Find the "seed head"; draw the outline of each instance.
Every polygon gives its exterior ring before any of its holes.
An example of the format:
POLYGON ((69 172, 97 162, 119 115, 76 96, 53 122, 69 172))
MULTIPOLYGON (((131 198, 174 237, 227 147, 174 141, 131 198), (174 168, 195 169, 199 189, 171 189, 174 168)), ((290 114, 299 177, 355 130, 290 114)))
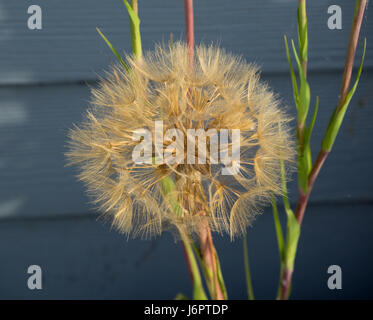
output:
MULTIPOLYGON (((129 71, 120 65, 114 67, 92 92, 92 101, 83 123, 70 131, 68 158, 70 164, 78 165, 80 169, 79 178, 87 185, 88 191, 105 216, 112 216, 113 225, 126 234, 152 236, 160 233, 168 226, 181 227, 192 233, 196 231, 202 220, 207 220, 212 229, 219 232, 226 232, 232 237, 243 233, 264 204, 268 203, 272 194, 281 194, 280 160, 290 161, 294 154, 293 142, 288 129, 289 117, 280 106, 278 99, 260 79, 257 67, 217 47, 201 45, 195 48, 193 66, 190 65, 187 46, 180 42, 167 45, 159 45, 139 62, 127 56, 129 71), (202 148, 199 142, 202 135, 210 129, 220 132, 229 132, 227 144, 217 144, 217 155, 234 151, 232 132, 239 129, 239 163, 231 157, 223 163, 215 160, 212 150, 216 141, 214 134, 205 136, 206 147, 202 148), (134 155, 134 150, 146 142, 150 150, 150 161, 139 163, 134 155), (161 134, 163 140, 157 144, 155 123, 162 123, 161 134), (191 141, 190 129, 194 129, 200 136, 197 141, 191 141), (224 167, 235 168, 230 175, 222 174, 224 167), (139 138, 139 129, 146 129, 151 137, 144 135, 139 138), (171 129, 177 129, 178 135, 171 137, 166 133, 171 129), (189 153, 177 154, 179 149, 193 151, 192 159, 189 153)), ((139 155, 145 155, 145 148, 139 155)))

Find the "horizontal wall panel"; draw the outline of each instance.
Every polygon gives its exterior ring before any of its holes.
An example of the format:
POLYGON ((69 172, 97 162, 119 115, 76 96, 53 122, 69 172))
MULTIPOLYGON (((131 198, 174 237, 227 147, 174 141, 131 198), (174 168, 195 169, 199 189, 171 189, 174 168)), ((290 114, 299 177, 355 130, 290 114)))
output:
MULTIPOLYGON (((115 58, 95 30, 98 25, 120 52, 130 51, 129 22, 122 0, 101 1, 97 0, 64 0, 40 0, 36 2, 42 9, 42 30, 29 30, 27 26, 27 8, 31 3, 26 0, 2 1, 0 5, 0 84, 9 84, 78 81, 96 78, 115 58)), ((249 61, 254 61, 263 66, 265 72, 282 72, 288 69, 284 48, 283 34, 296 38, 296 14, 297 0, 250 0, 240 0, 231 1, 221 0, 195 1, 195 30, 197 42, 217 42, 229 50, 242 55, 249 61)), ((329 30, 327 26, 328 15, 326 9, 336 1, 308 1, 310 52, 310 69, 327 70, 343 68, 347 42, 353 13, 354 2, 350 0, 337 1, 342 9, 342 30, 329 30)), ((143 44, 145 50, 153 48, 155 42, 168 41, 171 32, 176 40, 184 35, 184 14, 183 1, 165 0, 161 1, 139 1, 143 44)), ((361 35, 367 35, 367 30, 372 30, 373 19, 364 19, 361 35)), ((366 66, 373 67, 372 45, 367 47, 366 66)), ((360 42, 358 53, 360 57, 362 46, 360 42)))
MULTIPOLYGON (((69 167, 65 167, 66 135, 72 124, 80 122, 89 98, 89 89, 84 85, 50 85, 52 86, 5 88, 0 88, 0 218, 8 218, 81 214, 88 212, 91 208, 85 195, 83 186, 74 177, 75 171, 69 167)), ((373 186, 373 152, 372 145, 373 127, 372 123, 373 77, 367 71, 362 77, 356 96, 352 101, 334 148, 319 176, 311 200, 318 202, 348 202, 371 201, 373 186)), ((315 95, 320 95, 319 113, 312 140, 314 158, 320 146, 322 136, 335 105, 340 84, 341 73, 325 74, 311 73, 309 77, 314 104, 315 95)), ((294 107, 292 103, 291 84, 288 76, 277 75, 264 78, 280 94, 284 105, 289 105, 289 109, 294 113, 294 107)), ((293 202, 296 195, 295 186, 296 178, 293 174, 293 180, 290 184, 290 197, 293 202)))
MULTIPOLYGON (((175 243, 171 235, 167 233, 153 241, 128 240, 98 222, 93 217, 84 219, 67 219, 0 222, 0 249, 2 260, 0 267, 0 299, 171 299, 180 291, 190 297, 192 290, 180 243, 175 243), (43 274, 42 290, 29 290, 27 286, 27 267, 37 264, 41 267, 43 274)), ((373 279, 370 275, 373 266, 371 237, 373 230, 373 206, 311 206, 305 217, 295 267, 292 297, 298 299, 372 299, 373 279), (337 264, 342 268, 342 290, 329 290, 327 286, 327 267, 337 264)), ((251 268, 255 297, 259 299, 271 299, 275 297, 279 271, 279 259, 271 210, 267 210, 263 215, 258 217, 253 226, 248 231, 248 239, 251 268)), ((242 252, 242 243, 240 239, 234 241, 214 235, 227 288, 230 299, 246 299, 246 293, 242 252)))

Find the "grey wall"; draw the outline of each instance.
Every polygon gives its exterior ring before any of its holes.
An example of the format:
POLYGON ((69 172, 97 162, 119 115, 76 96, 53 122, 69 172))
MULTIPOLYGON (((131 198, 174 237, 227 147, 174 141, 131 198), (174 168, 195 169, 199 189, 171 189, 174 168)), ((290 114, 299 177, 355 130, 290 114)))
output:
MULTIPOLYGON (((168 233, 153 241, 127 240, 102 222, 89 204, 82 185, 75 180, 73 169, 65 167, 64 155, 67 129, 75 122, 79 122, 89 99, 88 82, 91 86, 115 58, 94 29, 98 25, 120 51, 130 51, 128 18, 121 0, 64 0, 11 1, 0 0, 0 298, 125 298, 171 298, 178 292, 190 293, 190 286, 180 247, 168 233), (32 264, 39 264, 44 272, 44 288, 40 291, 31 291, 26 287, 27 267, 32 264), (27 27, 27 7, 32 4, 39 4, 43 11, 43 30, 30 32, 27 27)), ((334 148, 318 179, 306 214, 294 278, 293 298, 373 298, 372 266, 373 197, 372 142, 373 92, 371 31, 373 23, 368 10, 363 22, 362 35, 367 37, 368 43, 364 72, 356 95, 352 101, 334 148), (338 263, 343 269, 343 290, 333 292, 327 288, 327 266, 338 263)), ((257 0, 247 1, 195 0, 196 41, 218 42, 226 48, 262 66, 263 76, 294 113, 288 69, 282 36, 296 37, 296 0, 257 0)), ((314 130, 313 151, 317 152, 330 115, 337 101, 354 1, 320 1, 308 1, 310 49, 309 76, 313 98, 320 96, 319 116, 314 130), (329 30, 326 25, 328 5, 341 4, 343 12, 343 30, 329 30)), ((261 298, 274 298, 278 276, 278 257, 271 209, 265 211, 248 231, 250 253, 256 295, 261 298)), ((147 51, 157 42, 168 39, 171 31, 175 38, 183 37, 184 25, 183 1, 167 0, 157 1, 141 0, 140 7, 143 46, 147 51)), ((240 240, 233 241, 215 236, 231 298, 246 298, 240 240)), ((290 183, 291 201, 296 199, 295 182, 290 183)), ((361 56, 361 40, 357 56, 361 56)))

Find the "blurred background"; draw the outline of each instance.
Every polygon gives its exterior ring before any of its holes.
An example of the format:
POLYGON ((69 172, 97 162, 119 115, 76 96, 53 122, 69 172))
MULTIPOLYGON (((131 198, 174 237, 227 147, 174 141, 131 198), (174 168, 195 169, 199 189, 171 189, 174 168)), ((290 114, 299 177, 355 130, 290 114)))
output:
MULTIPOLYGON (((102 1, 98 0, 34 0, 0 0, 0 299, 172 299, 179 291, 191 297, 191 287, 180 244, 167 233, 151 241, 126 239, 101 220, 91 206, 82 186, 75 178, 73 169, 65 167, 66 135, 72 124, 80 121, 89 101, 89 86, 94 86, 98 78, 116 59, 96 31, 97 25, 120 52, 130 52, 129 23, 126 10, 121 0, 102 1), (36 264, 43 270, 43 290, 30 290, 27 286, 27 267, 36 264), (29 30, 27 8, 33 4, 42 8, 42 30, 29 30)), ((364 18, 356 61, 361 57, 363 36, 367 37, 367 52, 360 84, 350 106, 333 150, 316 183, 304 221, 296 263, 292 299, 338 299, 373 298, 373 148, 373 90, 372 21, 369 7, 364 18), (328 267, 335 264, 342 268, 342 290, 330 290, 327 285, 328 267)), ((262 66, 262 76, 294 114, 295 110, 283 36, 297 38, 296 0, 195 0, 194 5, 196 42, 215 43, 262 66)), ((317 153, 330 116, 337 102, 354 5, 352 0, 334 1, 308 1, 309 39, 309 80, 314 104, 316 96, 320 97, 319 113, 312 139, 313 155, 317 153), (327 8, 336 3, 342 8, 342 30, 329 30, 327 8)), ((257 298, 272 299, 276 294, 279 272, 279 259, 271 208, 267 208, 248 231, 248 241, 254 289, 257 298)), ((144 50, 152 50, 155 42, 168 41, 172 32, 174 39, 184 38, 184 4, 182 0, 139 0, 139 10, 144 50)), ((246 299, 246 293, 242 252, 242 242, 215 235, 229 296, 233 299, 246 299)), ((294 206, 296 196, 295 175, 290 185, 290 197, 294 206)))

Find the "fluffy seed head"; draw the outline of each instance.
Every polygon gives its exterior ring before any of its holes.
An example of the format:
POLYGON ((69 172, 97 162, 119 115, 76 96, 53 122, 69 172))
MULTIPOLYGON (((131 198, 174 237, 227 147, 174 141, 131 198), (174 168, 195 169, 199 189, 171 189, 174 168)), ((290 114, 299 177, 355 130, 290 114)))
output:
MULTIPOLYGON (((130 70, 126 70, 120 65, 114 67, 100 83, 98 88, 92 90, 92 103, 83 123, 70 131, 68 158, 70 164, 78 165, 80 169, 79 177, 86 185, 94 201, 105 215, 112 216, 113 225, 126 234, 150 236, 161 233, 166 226, 181 227, 192 233, 196 231, 202 219, 207 221, 212 229, 219 232, 226 232, 232 237, 243 233, 264 204, 268 203, 271 195, 281 193, 280 170, 280 160, 290 161, 294 153, 292 140, 288 128, 289 116, 280 108, 278 99, 261 80, 256 66, 246 63, 242 58, 232 55, 217 47, 199 46, 195 48, 194 61, 191 67, 186 44, 178 43, 157 46, 155 50, 146 54, 140 62, 127 57, 130 70), (222 166, 209 160, 211 138, 207 137, 207 163, 198 163, 199 145, 196 141, 194 163, 188 163, 186 156, 183 163, 157 163, 156 156, 161 152, 166 157, 176 156, 172 146, 175 139, 165 139, 158 150, 154 143, 155 121, 163 121, 163 135, 170 129, 178 129, 187 136, 187 129, 220 130, 240 129, 240 169, 232 175, 221 175, 222 166), (133 158, 133 150, 141 141, 132 138, 141 127, 150 131, 153 138, 151 163, 136 163, 133 158)), ((190 143, 186 137, 182 144, 190 143)), ((230 139, 227 148, 232 148, 230 139)))

